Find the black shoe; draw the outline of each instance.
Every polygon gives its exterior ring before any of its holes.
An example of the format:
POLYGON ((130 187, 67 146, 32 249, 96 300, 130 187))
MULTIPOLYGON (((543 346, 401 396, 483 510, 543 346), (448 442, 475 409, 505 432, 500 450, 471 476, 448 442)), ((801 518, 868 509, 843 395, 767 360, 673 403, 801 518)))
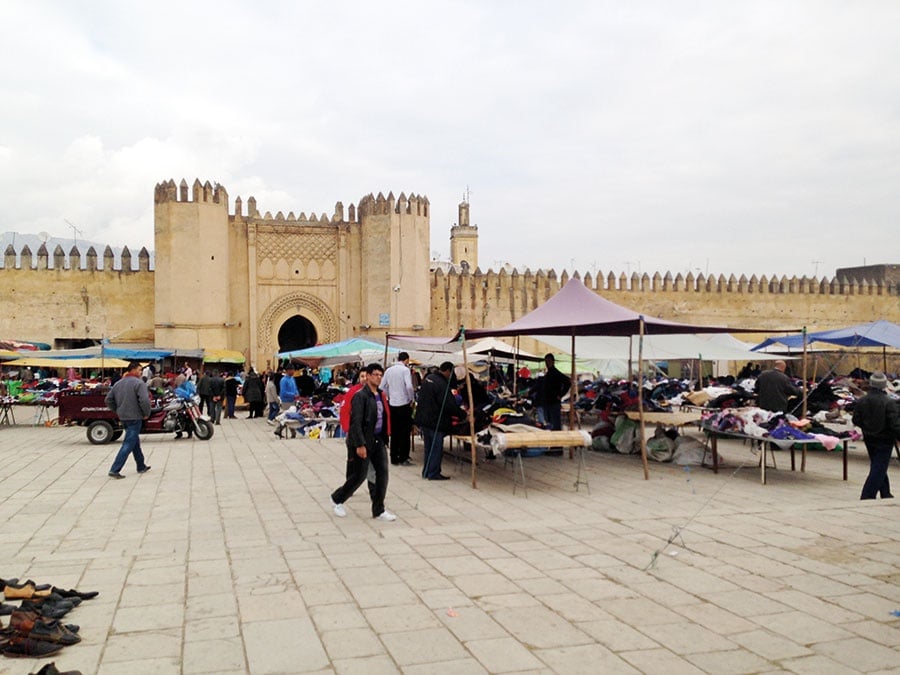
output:
POLYGON ((436 475, 438 476, 428 478, 428 480, 442 481, 446 480, 450 480, 450 477, 442 474, 436 475))
POLYGON ((142 469, 138 469, 136 473, 141 474, 148 472, 152 467, 148 465, 147 465, 142 469))
POLYGON ((108 474, 109 477, 117 479, 123 479, 126 477, 125 476, 118 472, 114 472, 110 471, 108 474))
POLYGON ((81 592, 75 589, 63 590, 53 586, 53 593, 57 594, 63 598, 78 598, 83 600, 95 598, 99 595, 99 591, 81 592))
POLYGON ((54 654, 60 651, 63 647, 63 645, 17 635, 4 640, 0 640, 0 653, 7 657, 29 657, 40 658, 54 654))
POLYGON ((400 463, 400 465, 405 466, 415 466, 415 465, 411 460, 407 459, 400 463))

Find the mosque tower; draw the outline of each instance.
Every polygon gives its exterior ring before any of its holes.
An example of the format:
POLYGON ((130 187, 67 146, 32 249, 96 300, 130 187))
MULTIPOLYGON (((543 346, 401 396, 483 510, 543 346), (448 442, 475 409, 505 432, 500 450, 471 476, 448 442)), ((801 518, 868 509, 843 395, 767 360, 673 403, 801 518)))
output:
POLYGON ((470 206, 468 200, 464 199, 458 206, 458 224, 452 227, 450 239, 451 249, 450 253, 452 263, 456 266, 463 267, 474 272, 478 265, 478 227, 470 225, 469 210, 470 206))

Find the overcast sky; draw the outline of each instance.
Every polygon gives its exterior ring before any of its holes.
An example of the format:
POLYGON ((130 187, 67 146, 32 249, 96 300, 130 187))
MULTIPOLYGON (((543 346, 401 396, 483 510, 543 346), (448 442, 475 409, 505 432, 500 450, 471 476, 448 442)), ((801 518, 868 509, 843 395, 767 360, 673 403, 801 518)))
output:
POLYGON ((787 275, 832 275, 839 266, 900 262, 900 1, 656 2, 586 1, 322 2, 131 2, 7 0, 0 5, 0 199, 0 231, 71 236, 68 220, 82 231, 78 239, 153 249, 153 187, 163 179, 220 182, 233 198, 255 196, 261 211, 332 213, 336 200, 347 206, 370 192, 419 193, 431 199, 431 250, 446 259, 458 204, 469 186, 472 224, 479 225, 480 267, 494 269, 507 262, 536 269, 787 275))

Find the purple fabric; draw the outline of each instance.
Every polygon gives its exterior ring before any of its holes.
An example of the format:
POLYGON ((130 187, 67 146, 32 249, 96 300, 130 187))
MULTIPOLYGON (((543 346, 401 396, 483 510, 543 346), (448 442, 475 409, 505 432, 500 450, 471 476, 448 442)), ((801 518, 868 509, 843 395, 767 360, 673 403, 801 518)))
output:
POLYGON ((505 327, 493 329, 472 329, 466 331, 466 339, 506 335, 597 335, 624 336, 639 335, 642 317, 644 325, 644 332, 648 334, 658 334, 760 332, 760 329, 743 329, 685 324, 644 315, 607 300, 585 286, 579 278, 571 278, 562 289, 543 304, 524 316, 505 327))

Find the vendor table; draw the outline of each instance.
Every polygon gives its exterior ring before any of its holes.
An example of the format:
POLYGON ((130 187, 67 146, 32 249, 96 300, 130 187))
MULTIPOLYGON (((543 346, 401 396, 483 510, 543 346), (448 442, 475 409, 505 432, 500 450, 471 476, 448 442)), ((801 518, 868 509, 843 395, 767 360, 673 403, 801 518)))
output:
POLYGON ((8 426, 15 425, 16 423, 14 412, 13 403, 9 401, 2 401, 0 404, 0 425, 4 425, 8 426))
MULTIPOLYGON (((655 425, 660 424, 665 426, 682 427, 691 424, 698 424, 701 420, 701 414, 698 412, 675 412, 669 413, 649 412, 645 412, 643 416, 645 425, 655 425)), ((629 420, 640 422, 640 413, 637 411, 627 411, 625 414, 629 420)))
MULTIPOLYGON (((713 430, 705 427, 701 427, 706 434, 710 441, 710 448, 713 459, 713 471, 718 474, 718 455, 717 442, 718 438, 731 438, 735 439, 757 441, 763 444, 763 452, 760 459, 761 475, 761 483, 766 485, 766 469, 765 452, 767 445, 771 453, 772 442, 767 439, 736 432, 729 432, 713 430)), ((797 440, 790 445, 791 461, 791 471, 796 470, 795 457, 795 446, 801 446, 801 472, 805 472, 807 446, 821 443, 817 440, 797 440)), ((843 481, 848 480, 848 439, 840 439, 842 448, 843 481)))

